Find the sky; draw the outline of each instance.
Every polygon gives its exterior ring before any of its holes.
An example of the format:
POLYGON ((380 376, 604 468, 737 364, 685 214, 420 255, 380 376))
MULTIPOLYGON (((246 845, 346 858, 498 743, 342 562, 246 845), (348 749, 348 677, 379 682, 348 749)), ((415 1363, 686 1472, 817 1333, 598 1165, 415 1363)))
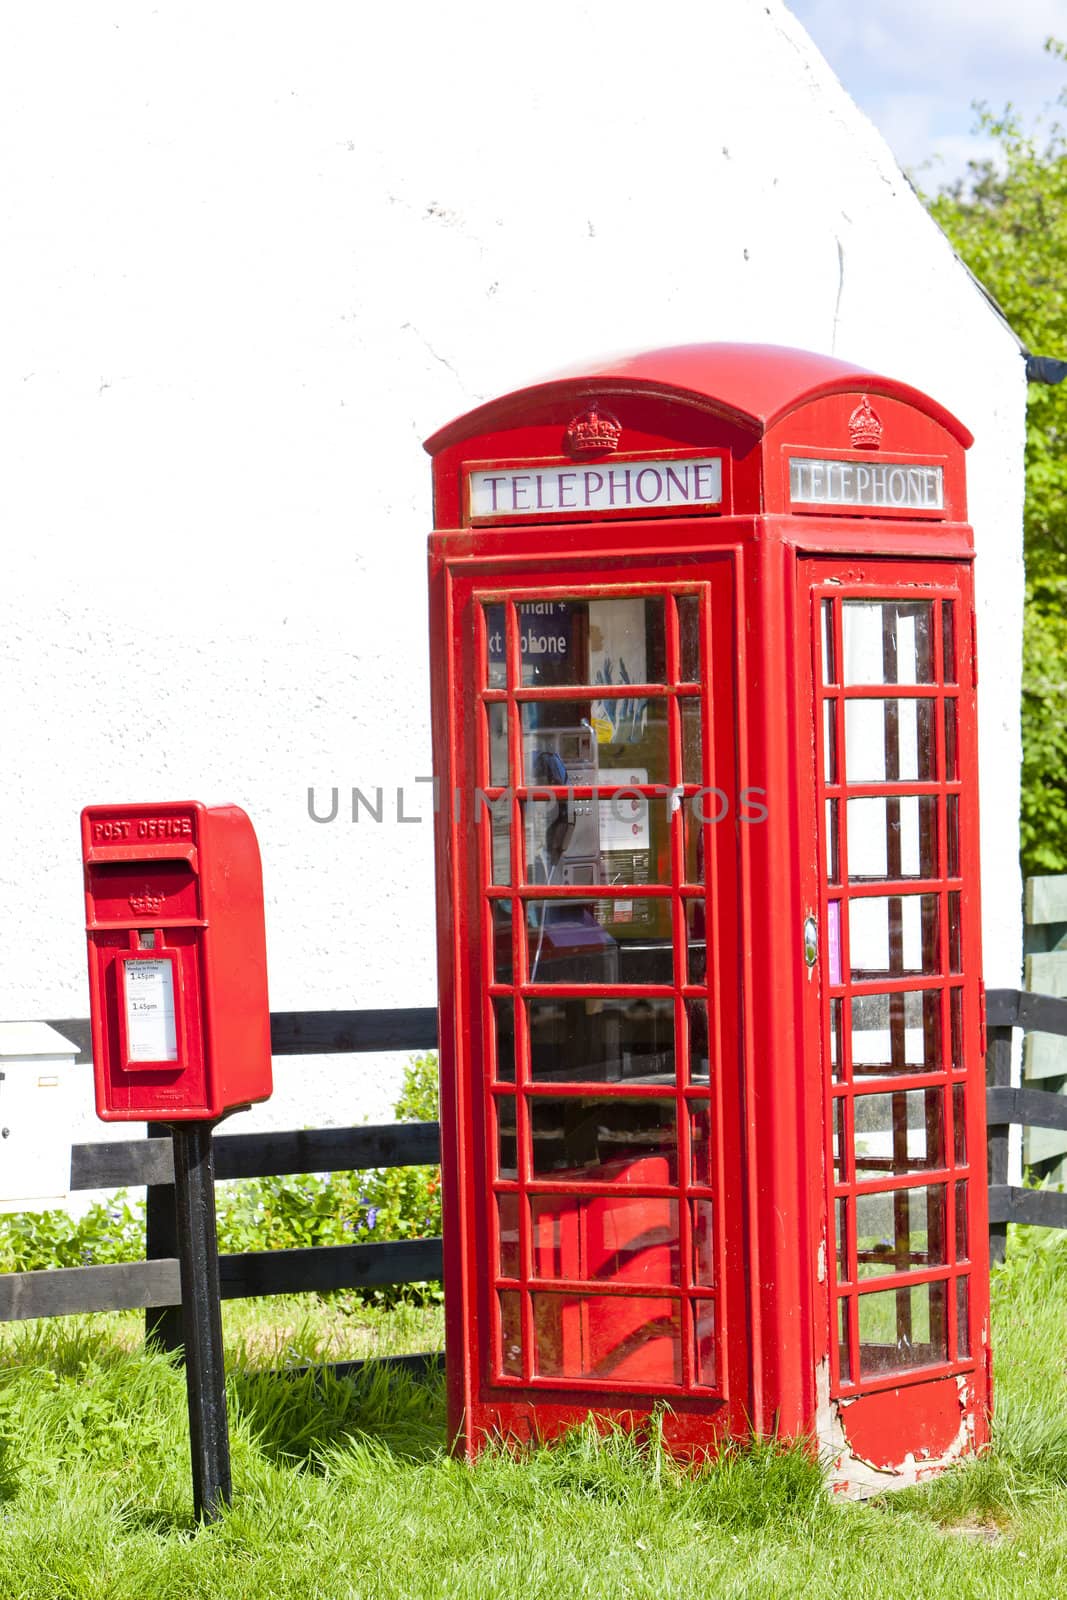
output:
POLYGON ((1067 0, 786 0, 848 91, 883 134, 900 163, 929 191, 963 174, 968 160, 992 152, 989 142, 975 132, 974 100, 985 101, 997 113, 1011 102, 1026 126, 1067 86, 1067 62, 1049 56, 1042 47, 1049 36, 1067 41, 1067 0))

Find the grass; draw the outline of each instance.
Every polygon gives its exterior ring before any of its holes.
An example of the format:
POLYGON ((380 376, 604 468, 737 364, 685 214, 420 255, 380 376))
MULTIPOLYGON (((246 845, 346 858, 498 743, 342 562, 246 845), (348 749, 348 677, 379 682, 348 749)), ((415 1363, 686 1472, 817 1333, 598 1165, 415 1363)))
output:
POLYGON ((167 1359, 139 1348, 139 1318, 114 1316, 9 1326, 0 1337, 0 1596, 5 1600, 163 1600, 207 1596, 214 1600, 338 1600, 448 1596, 450 1600, 676 1597, 912 1599, 918 1593, 1037 1600, 1063 1593, 1067 1550, 1067 1238, 1019 1237, 995 1287, 997 1411, 994 1450, 932 1484, 859 1507, 836 1504, 824 1492, 818 1468, 801 1453, 766 1445, 732 1451, 698 1477, 685 1476, 652 1444, 582 1428, 559 1447, 518 1458, 491 1451, 471 1469, 444 1451, 443 1390, 371 1368, 357 1382, 276 1375, 278 1366, 387 1350, 433 1348, 441 1342, 439 1309, 360 1310, 357 1304, 288 1301, 226 1306, 235 1504, 218 1525, 195 1532, 191 1526, 184 1377, 167 1359))

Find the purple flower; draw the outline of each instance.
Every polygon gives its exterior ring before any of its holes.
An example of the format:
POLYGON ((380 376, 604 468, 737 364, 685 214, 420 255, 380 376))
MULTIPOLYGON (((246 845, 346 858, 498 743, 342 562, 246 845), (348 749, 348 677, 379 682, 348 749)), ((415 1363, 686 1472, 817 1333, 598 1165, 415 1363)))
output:
POLYGON ((372 1206, 368 1209, 366 1217, 366 1224, 368 1231, 373 1231, 376 1225, 379 1212, 379 1208, 372 1206))

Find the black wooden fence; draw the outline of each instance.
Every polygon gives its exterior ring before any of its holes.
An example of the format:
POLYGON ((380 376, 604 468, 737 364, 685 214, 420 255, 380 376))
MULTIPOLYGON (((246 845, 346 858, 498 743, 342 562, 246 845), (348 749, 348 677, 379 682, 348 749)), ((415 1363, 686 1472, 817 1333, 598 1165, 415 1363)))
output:
MULTIPOLYGON (((108 1310, 146 1308, 148 1331, 170 1349, 180 1344, 180 1288, 174 1208, 172 1152, 168 1128, 149 1124, 149 1138, 77 1145, 72 1148, 70 1188, 79 1190, 147 1185, 147 1261, 0 1275, 0 1321, 108 1310)), ((224 1299, 400 1284, 439 1279, 442 1273, 441 1239, 424 1239, 252 1252, 220 1256, 221 1293, 224 1299)), ((216 1178, 224 1179, 433 1164, 439 1160, 439 1124, 417 1123, 247 1134, 220 1132, 215 1140, 216 1178)), ((433 1050, 437 1042, 437 1015, 433 1008, 386 1010, 272 1013, 271 1051, 278 1056, 433 1050)), ((78 1060, 91 1060, 90 1028, 86 1020, 60 1019, 50 1024, 79 1047, 78 1060)))
POLYGON ((987 994, 987 1097, 990 1251, 992 1261, 1003 1261, 1008 1222, 1067 1228, 1067 1193, 1010 1186, 1007 1181, 1009 1132, 1011 1125, 1067 1130, 1067 1096, 1038 1088, 1009 1086, 1013 1029, 1067 1036, 1067 1000, 1015 990, 990 990, 987 994))
MULTIPOLYGON (((75 1146, 72 1151, 71 1190, 147 1185, 147 1261, 0 1275, 0 1321, 118 1309, 146 1308, 149 1331, 170 1348, 180 1343, 179 1286, 171 1147, 166 1128, 150 1126, 148 1138, 75 1146)), ((1010 1087, 1011 1040, 1013 1028, 1067 1036, 1067 1001, 1013 990, 993 990, 987 995, 990 1246, 993 1260, 1003 1259, 1008 1221, 1067 1228, 1067 1194, 1009 1186, 1007 1181, 1009 1127, 1017 1124, 1067 1130, 1067 1097, 1046 1090, 1010 1087)), ((414 1240, 251 1252, 220 1257, 221 1292, 224 1299, 402 1284, 441 1278, 443 1245, 439 1237, 414 1240)), ((215 1142, 216 1177, 227 1179, 437 1163, 440 1139, 438 1123, 414 1123, 253 1134, 220 1133, 215 1142)), ((272 1013, 272 1050, 278 1056, 433 1050, 438 1040, 436 1011, 419 1009, 272 1013)), ((78 1045, 81 1060, 90 1059, 89 1023, 63 1018, 50 1024, 78 1045)))

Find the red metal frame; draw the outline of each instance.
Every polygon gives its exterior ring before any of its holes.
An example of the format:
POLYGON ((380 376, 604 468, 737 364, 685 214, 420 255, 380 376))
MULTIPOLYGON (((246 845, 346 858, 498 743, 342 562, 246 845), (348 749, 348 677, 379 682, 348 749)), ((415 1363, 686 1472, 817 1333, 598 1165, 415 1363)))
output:
MULTIPOLYGON (((450 1425, 468 1451, 489 1435, 548 1437, 589 1413, 641 1426, 659 1396, 667 1401, 666 1439, 684 1454, 751 1431, 823 1439, 848 1484, 872 1463, 892 1481, 927 1470, 987 1438, 988 1362, 974 691, 969 641, 972 542, 965 511, 963 452, 971 436, 936 403, 892 381, 798 352, 706 347, 655 353, 496 400, 431 439, 439 529, 430 540, 434 766, 445 796, 436 817, 450 1425), (624 694, 662 708, 667 765, 625 793, 667 805, 658 777, 673 794, 663 857, 636 883, 540 882, 525 861, 524 811, 533 802, 595 801, 605 786, 542 784, 523 768, 523 707, 586 706, 624 694), (569 420, 600 398, 621 423, 626 457, 726 454, 723 506, 696 516, 517 517, 465 525, 467 474, 490 465, 566 462, 560 448, 569 420), (663 597, 665 670, 643 685, 523 682, 521 603, 663 597), (671 1083, 550 1081, 533 1073, 531 1002, 657 1002, 674 1016, 671 1083), (841 684, 821 678, 818 629, 829 601, 840 664, 842 604, 854 599, 955 607, 956 681, 945 683, 939 626, 930 684, 841 684), (850 456, 849 418, 871 396, 890 460, 943 465, 944 509, 917 514, 789 503, 788 455, 850 456), (956 707, 957 771, 946 776, 945 712, 938 710, 934 769, 915 780, 828 784, 822 770, 822 707, 832 708, 838 751, 845 749, 845 703, 884 699, 956 707), (539 972, 549 908, 622 902, 662 909, 670 978, 556 982, 539 972), (829 1023, 855 994, 939 993, 941 1057, 893 1077, 853 1076, 847 1043, 832 1078, 829 1023), (848 906, 920 893, 942 913, 925 972, 833 982, 829 907, 839 904, 841 961, 848 962, 848 906), (609 1104, 634 1108, 673 1105, 672 1159, 632 1152, 612 1167, 533 1170, 533 1131, 609 1104), (945 1295, 945 1358, 919 1368, 901 1343, 893 1371, 857 1374, 863 1297, 943 1283, 969 1295, 970 1351, 959 1348, 955 1289, 945 1295), (827 883, 826 804, 840 811, 841 873, 847 874, 847 801, 874 797, 898 831, 903 795, 926 826, 936 814, 936 855, 921 862, 929 876, 827 883), (850 1142, 855 1109, 890 1107, 891 1148, 857 1169, 852 1141, 835 1182, 833 1135, 838 1106, 850 1142), (859 1277, 886 1264, 874 1247, 858 1252, 856 1202, 883 1193, 897 1220, 890 1275, 859 1277), (908 1192, 944 1185, 943 1237, 901 1241, 908 1192), (699 883, 686 808, 714 785, 728 793, 730 820, 702 823, 704 883, 699 883), (678 598, 701 597, 701 678, 682 680, 678 598), (601 1371, 589 1357, 679 1309, 678 1340, 634 1345, 601 1371), (710 1183, 693 1183, 690 1106, 710 1100, 710 1183), (701 696, 702 785, 682 770, 682 709, 701 696), (694 1003, 707 1005, 709 1082, 689 1074, 689 1020, 694 1003), (936 1169, 911 1162, 907 1106, 926 1107, 925 1137, 943 1140, 936 1169), (692 981, 683 961, 699 904, 706 914, 706 969, 692 981), (716 1381, 698 1362, 695 1314, 715 1311, 716 1381), (654 1244, 642 1259, 605 1244, 643 1216, 654 1244), (956 1183, 967 1183, 969 1256, 954 1255, 956 1183), (491 673, 487 606, 502 607, 505 647, 491 673), (705 1220, 692 1206, 713 1202, 715 1274, 707 1283, 705 1220), (804 918, 818 919, 821 955, 813 968, 802 958, 804 918), (475 826, 477 805, 495 806, 510 830, 505 870, 502 827, 475 826), (836 1273, 837 1211, 848 1217, 844 1278, 836 1273), (852 1367, 842 1372, 835 1329, 841 1302, 852 1367), (557 1316, 534 1305, 539 1295, 571 1297, 573 1310, 557 1316), (956 1160, 954 1118, 965 1107, 967 1155, 956 1160), (537 1356, 547 1327, 558 1330, 558 1356, 537 1356), (948 810, 957 811, 959 848, 949 860, 948 810), (496 1015, 505 1016, 506 1054, 498 1056, 496 1015)), ((885 1011, 902 1028, 903 1000, 885 1011)))
POLYGON ((973 670, 968 643, 971 612, 970 573, 955 567, 873 564, 865 579, 830 562, 808 562, 804 580, 811 584, 815 729, 819 754, 816 764, 817 816, 826 818, 828 801, 837 805, 839 837, 837 871, 831 884, 826 823, 820 830, 821 904, 825 938, 830 905, 874 896, 935 895, 939 909, 935 971, 858 979, 849 978, 849 918, 841 909, 841 981, 824 985, 823 1026, 828 1069, 832 1006, 866 995, 918 994, 939 996, 940 1021, 935 1030, 939 1066, 934 1070, 907 1070, 904 1062, 888 1072, 854 1081, 849 1029, 842 1027, 838 1073, 826 1072, 827 1208, 833 1222, 843 1201, 848 1218, 844 1277, 839 1274, 830 1314, 833 1393, 850 1396, 974 1372, 976 1323, 987 1302, 988 1255, 980 1011, 979 875, 976 791, 961 775, 976 770, 973 670), (933 654, 930 681, 920 685, 843 683, 842 606, 850 600, 875 601, 930 602, 933 654), (861 882, 849 881, 847 803, 850 798, 930 795, 936 805, 937 867, 926 876, 861 882), (933 708, 934 780, 848 781, 845 705, 863 701, 923 701, 933 708), (863 1294, 899 1291, 945 1283, 945 1358, 907 1370, 863 1376, 860 1355, 860 1305, 863 1294), (942 1262, 866 1278, 859 1271, 855 1202, 859 1196, 943 1190, 942 1262), (862 1179, 856 1176, 853 1102, 874 1095, 902 1096, 929 1091, 927 1101, 941 1106, 935 1135, 943 1158, 922 1167, 899 1155, 892 1164, 912 1169, 862 1179), (966 1351, 959 1351, 956 1282, 984 1289, 970 1294, 970 1337, 966 1351), (956 706, 960 744, 955 778, 946 769, 945 704, 956 706), (968 1183, 967 1252, 957 1259, 956 1184, 968 1183), (942 610, 953 606, 956 671, 945 675, 942 610), (834 673, 825 677, 821 633, 825 606, 832 608, 834 673), (957 1086, 964 1097, 967 1118, 966 1159, 955 1159, 957 1086), (954 1059, 953 995, 961 997, 960 1016, 969 1028, 961 1059, 954 1059), (958 807, 957 871, 950 877, 948 807, 954 796, 958 807), (843 1107, 843 1172, 835 1182, 833 1146, 836 1106, 843 1107), (836 1304, 845 1305, 848 1358, 842 1362, 836 1304), (827 778, 826 728, 832 726, 836 750, 833 774, 827 778), (954 904, 955 897, 959 950, 949 950, 954 904))
MULTIPOLYGON (((690 1182, 689 1106, 712 1099, 716 1126, 738 1110, 719 1105, 720 1080, 690 1084, 687 1073, 686 1001, 705 1000, 721 1016, 724 961, 711 966, 711 985, 677 980, 670 984, 571 984, 530 982, 526 919, 512 915, 512 960, 521 981, 509 985, 478 978, 473 960, 467 974, 470 1017, 479 1019, 469 1047, 487 1063, 483 1081, 464 1085, 471 1097, 463 1164, 483 1158, 485 1196, 515 1195, 521 1212, 532 1198, 612 1197, 612 1184, 536 1178, 529 1169, 529 1113, 536 1101, 674 1100, 678 1145, 676 1182, 628 1182, 625 1198, 677 1202, 679 1263, 690 1260, 692 1202, 713 1199, 727 1216, 734 1209, 720 1171, 711 1187, 690 1182), (583 1082, 538 1085, 529 1079, 526 1001, 610 997, 670 1000, 674 1010, 678 1077, 674 1090, 616 1083, 602 1089, 583 1082), (500 1178, 492 1167, 496 1138, 492 1107, 502 1099, 513 1102, 522 1166, 517 1179, 500 1178), (516 1082, 500 1083, 494 1053, 493 1002, 515 998, 516 1082)), ((526 1409, 508 1406, 508 1388, 541 1392, 539 1423, 558 1416, 562 1425, 593 1403, 601 1413, 629 1413, 665 1390, 662 1381, 616 1383, 587 1377, 539 1379, 532 1370, 535 1337, 532 1296, 536 1293, 590 1293, 648 1301, 650 1297, 689 1307, 722 1302, 729 1274, 721 1223, 715 1241, 718 1266, 715 1287, 693 1283, 686 1274, 651 1288, 572 1277, 534 1277, 532 1227, 521 1226, 520 1274, 466 1282, 465 1338, 492 1367, 491 1389, 503 1392, 486 1407, 492 1427, 506 1431, 520 1427, 526 1409), (499 1356, 500 1325, 497 1295, 502 1292, 523 1296, 523 1371, 509 1376, 499 1356), (486 1355, 484 1332, 489 1327, 496 1352, 486 1355)), ((627 585, 604 584, 598 570, 573 565, 567 585, 545 584, 539 572, 509 574, 508 588, 459 579, 452 584, 457 646, 468 657, 473 684, 489 682, 484 607, 502 603, 508 608, 509 682, 507 690, 481 689, 467 703, 460 728, 458 770, 473 771, 489 800, 501 800, 509 791, 489 783, 488 746, 479 722, 484 705, 508 706, 511 768, 521 764, 520 707, 547 701, 614 698, 605 686, 522 687, 514 604, 528 594, 544 599, 695 595, 703 601, 703 650, 716 650, 727 673, 733 652, 732 585, 726 563, 710 582, 695 583, 664 565, 630 569, 627 585), (713 644, 714 590, 721 590, 720 613, 727 621, 721 645, 713 644)), ((640 898, 670 906, 673 946, 679 952, 686 941, 686 905, 715 904, 720 852, 711 822, 704 824, 707 884, 684 882, 683 807, 702 787, 681 781, 680 701, 699 693, 699 686, 680 678, 676 613, 666 602, 668 684, 627 685, 627 696, 661 700, 668 706, 671 787, 680 802, 670 817, 673 882, 628 886, 547 885, 527 881, 520 810, 528 798, 583 798, 593 791, 578 785, 568 790, 521 782, 511 785, 511 885, 491 883, 491 830, 478 828, 470 855, 464 905, 483 907, 474 917, 481 938, 472 941, 457 923, 458 941, 469 951, 490 949, 492 906, 640 898)), ((673 1404, 698 1391, 704 1400, 728 1401, 731 1372, 721 1363, 723 1382, 710 1386, 697 1375, 690 1315, 681 1316, 682 1383, 667 1385, 673 1404)), ((722 749, 715 770, 731 784, 733 730, 714 726, 710 698, 703 697, 704 780, 711 780, 711 751, 722 749)), ((479 1258, 499 1250, 493 1203, 486 1203, 475 1223, 479 1258)), ((653 804, 668 805, 664 787, 647 784, 632 788, 653 804)), ((451 1204, 477 1203, 477 1196, 451 1192, 451 1204)), ((734 1386, 745 1388, 743 1344, 734 1386)), ((471 825, 465 808, 457 825, 460 834, 471 825)))

